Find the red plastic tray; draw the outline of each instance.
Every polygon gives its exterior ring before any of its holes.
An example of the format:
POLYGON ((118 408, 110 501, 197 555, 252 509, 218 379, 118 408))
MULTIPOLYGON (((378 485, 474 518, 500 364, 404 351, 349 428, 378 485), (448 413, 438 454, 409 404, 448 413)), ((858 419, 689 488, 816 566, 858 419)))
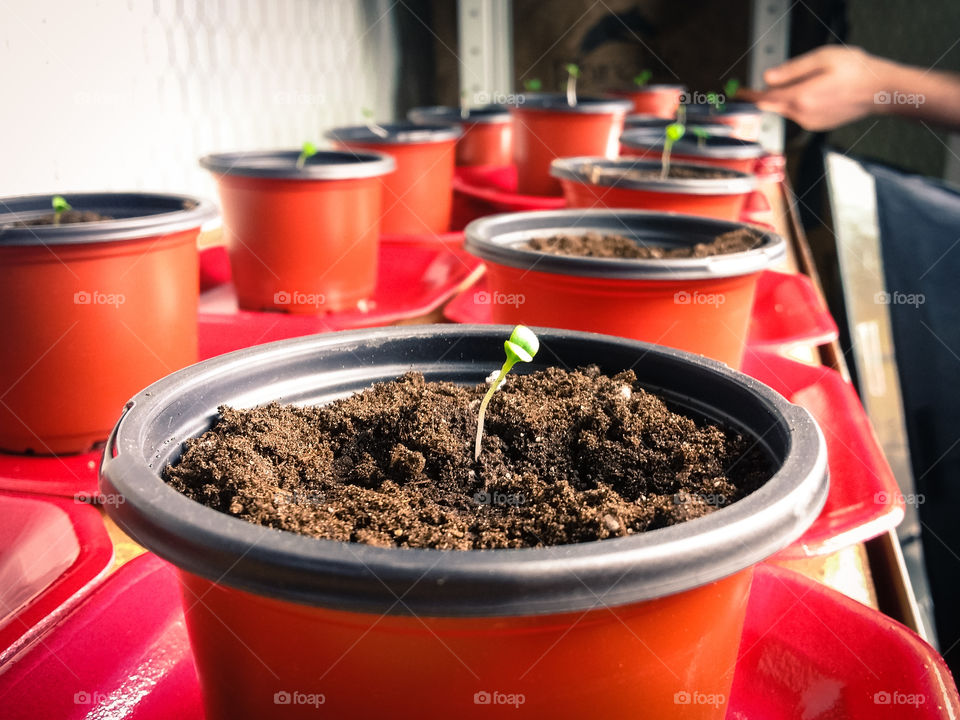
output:
POLYGON ((777 350, 782 350, 793 345, 822 345, 836 340, 839 335, 837 326, 809 277, 801 274, 767 271, 760 274, 756 292, 747 342, 750 347, 777 350))
POLYGON ((65 496, 82 500, 95 498, 98 494, 98 472, 102 449, 78 455, 58 456, 37 456, 0 453, 0 490, 65 496))
POLYGON ((366 311, 353 310, 323 315, 293 315, 278 313, 242 311, 237 308, 235 293, 229 282, 229 266, 226 249, 220 246, 201 252, 201 286, 208 289, 201 294, 199 310, 199 349, 201 359, 246 347, 271 341, 330 331, 386 325, 432 312, 483 272, 482 262, 462 250, 462 233, 425 237, 383 237, 380 248, 380 272, 375 293, 366 311))
POLYGON ((97 510, 83 503, 59 498, 16 493, 0 493, 0 636, 0 666, 28 645, 92 587, 106 572, 113 559, 113 545, 97 510))
POLYGON ((877 441, 865 411, 853 386, 832 369, 804 364, 776 354, 747 349, 742 370, 778 391, 788 399, 810 411, 822 429, 827 444, 830 474, 830 488, 825 507, 814 523, 798 541, 782 552, 780 556, 797 557, 821 555, 870 539, 896 527, 904 518, 904 501, 894 476, 877 441))
MULTIPOLYGON (((727 718, 731 720, 793 720, 802 717, 842 720, 913 718, 924 720, 958 717, 960 708, 956 687, 941 657, 912 632, 881 614, 790 571, 761 565, 756 570, 727 718), (923 704, 907 705, 902 701, 923 697, 923 704)), ((121 717, 127 720, 201 719, 204 711, 180 606, 180 597, 172 569, 153 555, 143 555, 123 566, 63 623, 45 636, 43 646, 34 648, 0 677, 0 703, 7 719, 60 720, 121 717)))
MULTIPOLYGON (((817 345, 832 341, 838 337, 837 326, 819 298, 809 278, 803 275, 768 271, 761 273, 754 302, 747 345, 768 349, 780 349, 794 345, 817 345)), ((445 306, 444 315, 448 320, 461 323, 491 323, 491 316, 486 278, 481 279, 458 295, 445 306)))
POLYGON ((563 209, 567 206, 563 196, 530 196, 517 194, 517 171, 515 165, 507 166, 466 166, 456 168, 453 184, 453 207, 451 227, 460 231, 472 220, 487 215, 508 212, 563 209))

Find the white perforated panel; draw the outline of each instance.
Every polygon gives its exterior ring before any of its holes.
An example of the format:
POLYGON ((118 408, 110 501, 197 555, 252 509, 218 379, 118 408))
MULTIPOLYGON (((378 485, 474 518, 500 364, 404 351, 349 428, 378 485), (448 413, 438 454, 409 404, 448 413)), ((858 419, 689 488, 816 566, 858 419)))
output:
POLYGON ((380 118, 392 117, 396 69, 394 25, 388 0, 109 0, 69 4, 53 1, 5 0, 0 25, 0 66, 3 80, 0 195, 77 190, 154 189, 215 195, 213 183, 197 165, 197 157, 210 151, 299 146, 306 139, 318 141, 326 127, 361 121, 361 107, 375 108, 380 118))

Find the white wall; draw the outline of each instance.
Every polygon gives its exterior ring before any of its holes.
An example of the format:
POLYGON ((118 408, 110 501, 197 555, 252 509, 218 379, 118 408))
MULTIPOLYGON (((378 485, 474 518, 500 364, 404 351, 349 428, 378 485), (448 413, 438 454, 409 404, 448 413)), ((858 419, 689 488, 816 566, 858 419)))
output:
POLYGON ((52 0, 5 0, 0 13, 0 196, 41 192, 142 189, 188 192, 215 198, 214 183, 196 163, 204 152, 300 146, 304 140, 319 140, 325 128, 361 121, 361 107, 375 108, 380 118, 392 117, 396 69, 394 27, 387 0, 89 0, 74 3, 52 0))

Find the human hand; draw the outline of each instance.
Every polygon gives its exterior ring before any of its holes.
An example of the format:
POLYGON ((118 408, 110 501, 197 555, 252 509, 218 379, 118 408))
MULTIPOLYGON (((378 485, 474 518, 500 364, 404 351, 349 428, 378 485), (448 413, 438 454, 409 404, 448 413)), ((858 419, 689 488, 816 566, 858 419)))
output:
POLYGON ((881 94, 888 92, 886 82, 895 63, 873 56, 858 48, 835 45, 821 47, 768 70, 763 75, 769 89, 763 91, 741 90, 737 97, 754 102, 760 109, 784 115, 811 131, 829 130, 868 115, 885 109, 881 94))

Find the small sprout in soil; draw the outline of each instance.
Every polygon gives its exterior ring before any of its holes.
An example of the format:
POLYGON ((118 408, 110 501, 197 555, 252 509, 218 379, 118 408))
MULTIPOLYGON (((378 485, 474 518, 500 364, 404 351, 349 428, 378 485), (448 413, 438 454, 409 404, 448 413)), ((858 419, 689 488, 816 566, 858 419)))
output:
POLYGON ((542 83, 540 79, 535 78, 524 81, 523 85, 526 92, 537 92, 541 91, 542 87, 542 83))
POLYGON ((580 75, 580 69, 575 63, 569 63, 564 67, 568 74, 566 89, 567 102, 569 106, 573 107, 577 105, 576 86, 576 82, 580 75))
POLYGON ((665 128, 665 136, 662 157, 661 179, 665 179, 669 176, 670 158, 670 154, 674 143, 684 135, 685 131, 685 126, 680 123, 672 123, 665 128))
POLYGON ((642 87, 646 86, 652 77, 653 73, 649 69, 645 69, 633 78, 633 82, 636 87, 642 87))
POLYGON ((52 199, 51 203, 54 211, 54 218, 53 225, 59 225, 60 223, 62 213, 73 209, 72 207, 63 196, 56 195, 52 199))
POLYGON ((690 129, 692 133, 697 139, 698 147, 703 148, 705 145, 705 140, 710 136, 710 132, 706 128, 698 127, 694 127, 690 129))
POLYGON ((368 108, 362 108, 361 112, 364 118, 366 125, 371 132, 382 138, 386 138, 389 134, 387 130, 374 121, 374 114, 372 110, 368 108))
POLYGON ((475 461, 480 457, 485 412, 488 404, 494 393, 504 381, 506 375, 516 362, 531 362, 539 348, 539 341, 535 334, 528 327, 521 325, 517 325, 512 332, 510 337, 504 344, 506 360, 492 383, 481 403, 478 415, 478 425, 475 446, 475 461))
POLYGON ((305 141, 302 146, 301 152, 297 159, 296 164, 297 169, 303 169, 307 160, 318 152, 317 146, 313 143, 309 141, 305 141))

